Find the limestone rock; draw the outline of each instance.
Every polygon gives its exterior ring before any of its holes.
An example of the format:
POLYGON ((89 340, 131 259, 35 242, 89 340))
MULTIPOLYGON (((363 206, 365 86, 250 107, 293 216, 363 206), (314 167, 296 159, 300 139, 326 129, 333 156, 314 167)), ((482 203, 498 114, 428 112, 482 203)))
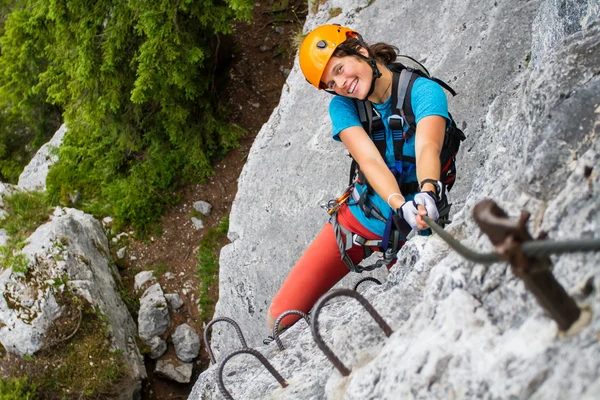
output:
POLYGON ((127 248, 126 246, 121 248, 116 252, 117 259, 121 260, 122 259, 125 257, 127 248))
POLYGON ((184 362, 191 362, 198 356, 200 348, 200 338, 193 328, 187 324, 181 324, 176 329, 171 338, 176 351, 177 357, 184 362))
POLYGON ((55 151, 61 146, 63 138, 67 130, 66 125, 63 124, 48 143, 44 144, 38 151, 34 157, 26 167, 19 177, 18 186, 23 189, 30 190, 46 190, 46 178, 50 167, 59 159, 55 151))
POLYGON ((206 216, 210 216, 212 209, 212 205, 209 203, 205 201, 198 201, 193 203, 193 208, 197 211, 206 216))
POLYGON ((203 221, 195 217, 192 217, 191 220, 193 225, 196 230, 200 230, 204 228, 204 224, 203 221))
POLYGON ((122 352, 128 365, 128 373, 135 380, 145 379, 146 373, 141 355, 135 343, 137 331, 133 320, 117 290, 118 272, 109 261, 108 242, 99 222, 92 217, 78 210, 66 208, 56 210, 50 221, 39 227, 27 240, 22 252, 29 261, 29 270, 26 277, 7 269, 0 274, 0 289, 4 295, 0 297, 0 340, 7 351, 23 356, 33 354, 42 348, 45 331, 60 314, 61 309, 56 300, 64 288, 66 283, 56 284, 65 280, 69 287, 99 309, 107 318, 113 345, 122 352))
POLYGON ((140 308, 138 316, 138 325, 139 335, 144 341, 148 341, 155 337, 163 334, 169 326, 170 320, 167 303, 159 283, 155 283, 147 289, 142 295, 140 299, 140 308))
POLYGON ((150 348, 150 352, 149 357, 153 359, 157 359, 163 355, 167 350, 167 342, 158 336, 156 336, 145 342, 150 348))
POLYGON ((177 360, 158 360, 156 364, 155 373, 168 379, 181 383, 189 383, 190 381, 193 369, 193 364, 189 363, 181 362, 177 360))
POLYGON ((142 271, 135 275, 134 282, 134 289, 136 293, 140 291, 147 284, 154 281, 153 271, 148 270, 146 271, 142 271))
POLYGON ((165 294, 165 298, 166 298, 171 309, 175 311, 179 310, 184 304, 184 303, 179 294, 175 293, 168 293, 170 294, 165 294))

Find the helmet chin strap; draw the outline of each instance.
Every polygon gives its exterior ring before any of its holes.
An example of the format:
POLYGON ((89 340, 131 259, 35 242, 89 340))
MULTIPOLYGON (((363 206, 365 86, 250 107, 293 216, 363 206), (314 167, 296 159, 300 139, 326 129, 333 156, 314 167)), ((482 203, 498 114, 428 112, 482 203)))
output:
POLYGON ((373 93, 375 88, 376 82, 376 80, 382 76, 382 74, 379 70, 376 63, 375 59, 371 58, 367 58, 369 59, 366 59, 367 63, 371 66, 373 72, 373 76, 371 84, 369 91, 365 97, 362 101, 366 101, 373 93))

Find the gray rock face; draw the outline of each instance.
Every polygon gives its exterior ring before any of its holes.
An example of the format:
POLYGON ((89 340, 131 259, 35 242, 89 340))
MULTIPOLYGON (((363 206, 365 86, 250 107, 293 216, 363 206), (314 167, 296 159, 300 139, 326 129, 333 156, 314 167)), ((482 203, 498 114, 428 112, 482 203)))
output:
POLYGON ((566 37, 589 26, 600 18, 600 3, 596 0, 546 0, 542 5, 534 21, 533 28, 532 55, 531 59, 535 66, 543 56, 550 51, 566 37))
POLYGON ((135 344, 136 326, 118 292, 115 281, 119 274, 108 261, 108 243, 100 225, 93 217, 78 210, 57 208, 49 222, 39 227, 29 238, 22 252, 29 260, 29 271, 26 277, 6 269, 0 275, 0 289, 4 295, 0 297, 0 340, 7 351, 21 355, 33 354, 44 345, 43 339, 46 329, 59 315, 61 310, 56 301, 56 295, 63 291, 66 285, 80 294, 89 302, 100 309, 107 317, 113 344, 117 348, 124 354, 129 366, 130 376, 138 380, 146 377, 146 372, 139 350, 135 344), (63 283, 66 275, 67 283, 63 283))
POLYGON ((178 358, 185 362, 191 362, 198 356, 200 348, 200 338, 194 329, 187 324, 180 324, 171 337, 178 358))
MULTIPOLYGON (((291 267, 326 219, 317 204, 339 194, 346 181, 347 160, 343 148, 332 143, 327 113, 328 97, 306 85, 297 64, 289 77, 279 105, 255 141, 242 175, 230 218, 230 243, 221 253, 220 296, 215 315, 231 317, 239 323, 249 345, 258 349, 290 385, 284 389, 255 358, 237 355, 226 365, 223 376, 227 389, 235 399, 420 399, 432 398, 535 399, 597 398, 600 381, 600 346, 598 342, 600 295, 599 253, 553 256, 555 277, 568 290, 591 278, 593 291, 577 300, 594 310, 590 323, 574 336, 564 336, 506 264, 500 263, 487 267, 464 260, 438 237, 416 237, 407 243, 383 285, 369 285, 359 289, 394 330, 388 339, 353 298, 333 301, 319 313, 320 335, 352 373, 343 378, 318 348, 303 320, 281 335, 286 349, 280 352, 275 344, 257 347, 268 332, 263 319, 266 309, 291 267)), ((459 154, 459 179, 452 193, 455 213, 447 231, 471 248, 489 252, 492 246, 470 217, 474 204, 490 196, 514 218, 525 208, 533 214, 528 228, 534 235, 545 230, 552 239, 600 237, 600 78, 600 24, 582 24, 582 32, 567 33, 540 54, 534 66, 526 62, 533 48, 530 37, 546 37, 552 24, 532 23, 559 3, 550 1, 480 3, 473 1, 398 2, 379 0, 364 8, 364 4, 331 0, 306 22, 305 32, 327 21, 329 8, 342 7, 343 13, 330 21, 352 26, 367 39, 397 44, 403 52, 424 61, 432 73, 450 83, 461 94, 450 102, 450 110, 459 122, 465 120, 467 138, 459 154)), ((189 399, 224 399, 217 387, 217 366, 201 374, 189 399)), ((238 339, 228 326, 214 326, 212 346, 218 361, 239 347, 238 339)), ((341 283, 344 287, 363 276, 352 276, 341 283)))
POLYGON ((3 294, 0 299, 0 321, 2 326, 0 330, 0 341, 8 352, 23 356, 33 354, 42 348, 46 330, 61 315, 61 308, 56 301, 55 294, 51 288, 43 285, 47 277, 37 280, 34 286, 21 275, 13 274, 12 269, 5 269, 0 276, 0 290, 3 294))
POLYGON ((170 323, 170 318, 166 299, 159 283, 156 283, 149 287, 142 295, 140 299, 140 308, 138 316, 138 324, 139 336, 145 341, 150 341, 153 337, 161 335, 166 331, 170 323))
POLYGON ((21 174, 18 181, 18 186, 23 189, 30 190, 46 190, 46 179, 50 166, 54 164, 58 159, 56 154, 56 150, 62 143, 63 138, 67 130, 66 125, 63 124, 50 141, 42 146, 21 174))

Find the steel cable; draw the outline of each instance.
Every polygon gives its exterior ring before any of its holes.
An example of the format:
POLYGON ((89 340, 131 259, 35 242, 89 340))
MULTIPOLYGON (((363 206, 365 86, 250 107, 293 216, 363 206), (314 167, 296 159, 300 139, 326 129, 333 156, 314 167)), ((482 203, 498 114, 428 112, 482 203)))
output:
MULTIPOLYGON (((531 257, 536 257, 553 254, 561 254, 579 252, 600 251, 600 239, 577 239, 564 241, 548 240, 534 240, 525 242, 521 244, 521 249, 524 255, 531 257)), ((502 254, 494 252, 490 253, 480 253, 472 250, 463 245, 455 238, 427 216, 423 216, 424 220, 434 232, 438 234, 452 249, 468 260, 484 264, 489 264, 507 260, 502 254)))

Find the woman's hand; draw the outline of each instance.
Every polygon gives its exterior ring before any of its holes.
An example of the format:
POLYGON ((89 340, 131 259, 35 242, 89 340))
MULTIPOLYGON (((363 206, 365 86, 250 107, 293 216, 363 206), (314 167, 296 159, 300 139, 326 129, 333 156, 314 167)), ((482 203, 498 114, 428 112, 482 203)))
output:
POLYGON ((432 220, 437 221, 439 218, 439 213, 436 204, 436 200, 435 195, 431 192, 421 192, 414 196, 414 201, 418 206, 418 212, 415 218, 419 229, 426 229, 430 226, 423 220, 422 216, 428 215, 432 220))
MULTIPOLYGON (((409 232, 404 231, 407 226, 413 230, 421 230, 426 229, 429 227, 422 217, 429 214, 430 215, 427 208, 413 200, 405 203, 399 208, 396 209, 396 214, 406 223, 405 225, 400 221, 395 221, 396 226, 405 237, 409 232)), ((437 213, 437 208, 435 208, 435 213, 437 213)), ((439 218, 437 217, 433 219, 439 218)))

